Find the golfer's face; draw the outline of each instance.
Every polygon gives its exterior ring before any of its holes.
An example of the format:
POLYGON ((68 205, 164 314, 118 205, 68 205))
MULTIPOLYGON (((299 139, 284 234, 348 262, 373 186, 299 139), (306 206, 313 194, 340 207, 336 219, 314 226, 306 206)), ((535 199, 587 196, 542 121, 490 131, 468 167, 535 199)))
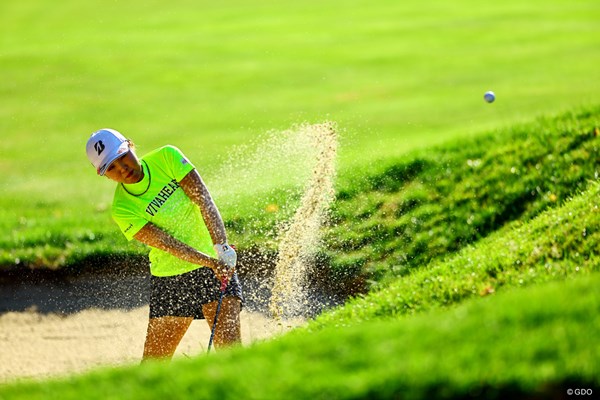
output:
POLYGON ((105 172, 105 176, 117 182, 129 184, 139 182, 142 178, 142 168, 134 152, 131 150, 123 156, 112 162, 105 172))

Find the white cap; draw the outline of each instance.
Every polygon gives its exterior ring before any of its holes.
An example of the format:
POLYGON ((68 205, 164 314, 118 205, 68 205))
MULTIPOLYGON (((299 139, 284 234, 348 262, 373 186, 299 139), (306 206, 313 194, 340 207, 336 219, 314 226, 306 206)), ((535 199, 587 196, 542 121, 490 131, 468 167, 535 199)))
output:
POLYGON ((111 129, 101 129, 100 131, 94 132, 88 140, 86 147, 87 156, 99 175, 103 175, 110 164, 117 159, 125 155, 129 150, 129 142, 122 134, 115 130, 111 129))

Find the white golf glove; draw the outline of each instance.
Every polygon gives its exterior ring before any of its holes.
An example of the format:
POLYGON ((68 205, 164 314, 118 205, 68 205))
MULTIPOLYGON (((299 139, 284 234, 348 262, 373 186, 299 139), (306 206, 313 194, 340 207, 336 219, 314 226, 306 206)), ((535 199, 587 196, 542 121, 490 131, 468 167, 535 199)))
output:
POLYGON ((237 255, 233 247, 226 243, 224 244, 216 244, 213 246, 217 253, 219 259, 225 263, 230 269, 235 268, 237 261, 237 255))

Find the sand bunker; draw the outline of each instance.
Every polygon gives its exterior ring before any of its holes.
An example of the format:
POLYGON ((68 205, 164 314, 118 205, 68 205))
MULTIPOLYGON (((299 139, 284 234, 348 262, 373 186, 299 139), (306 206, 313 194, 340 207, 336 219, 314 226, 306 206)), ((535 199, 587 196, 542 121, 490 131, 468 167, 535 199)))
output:
MULTIPOLYGON (((137 364, 141 359, 148 317, 148 306, 143 306, 130 310, 113 310, 87 309, 71 315, 41 314, 34 311, 10 312, 0 315, 0 383, 21 378, 44 378, 79 373, 102 366, 132 364, 137 364)), ((304 323, 304 319, 298 318, 277 322, 257 312, 241 311, 242 338, 245 345, 258 340, 266 339, 285 332, 304 323)), ((175 357, 195 356, 206 352, 210 331, 205 320, 194 320, 176 352, 175 357)))

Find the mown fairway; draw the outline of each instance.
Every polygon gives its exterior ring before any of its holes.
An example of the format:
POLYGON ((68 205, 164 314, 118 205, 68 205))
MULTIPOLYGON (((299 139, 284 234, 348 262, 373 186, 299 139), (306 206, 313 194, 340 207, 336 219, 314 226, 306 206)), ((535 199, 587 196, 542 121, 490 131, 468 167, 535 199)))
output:
MULTIPOLYGON (((107 214, 114 184, 95 177, 82 149, 89 134, 100 127, 116 127, 135 140, 141 154, 163 143, 177 144, 194 160, 218 198, 220 177, 213 175, 234 145, 255 143, 256 136, 272 130, 284 130, 299 122, 337 121, 341 132, 340 185, 358 176, 356 167, 375 168, 412 149, 536 116, 598 101, 600 80, 597 23, 600 12, 596 1, 545 1, 489 3, 463 0, 449 4, 439 1, 278 2, 266 5, 235 1, 224 6, 209 2, 65 2, 29 1, 3 3, 0 7, 0 56, 3 136, 0 163, 2 251, 25 246, 31 254, 20 262, 62 265, 75 256, 66 246, 75 244, 82 256, 99 251, 126 251, 107 214), (483 102, 481 95, 490 88, 499 96, 492 106, 483 102)), ((254 196, 253 187, 239 180, 236 193, 254 196)), ((226 216, 237 214, 234 205, 221 210, 226 216)), ((1 258, 5 267, 12 263, 8 254, 1 258)))

